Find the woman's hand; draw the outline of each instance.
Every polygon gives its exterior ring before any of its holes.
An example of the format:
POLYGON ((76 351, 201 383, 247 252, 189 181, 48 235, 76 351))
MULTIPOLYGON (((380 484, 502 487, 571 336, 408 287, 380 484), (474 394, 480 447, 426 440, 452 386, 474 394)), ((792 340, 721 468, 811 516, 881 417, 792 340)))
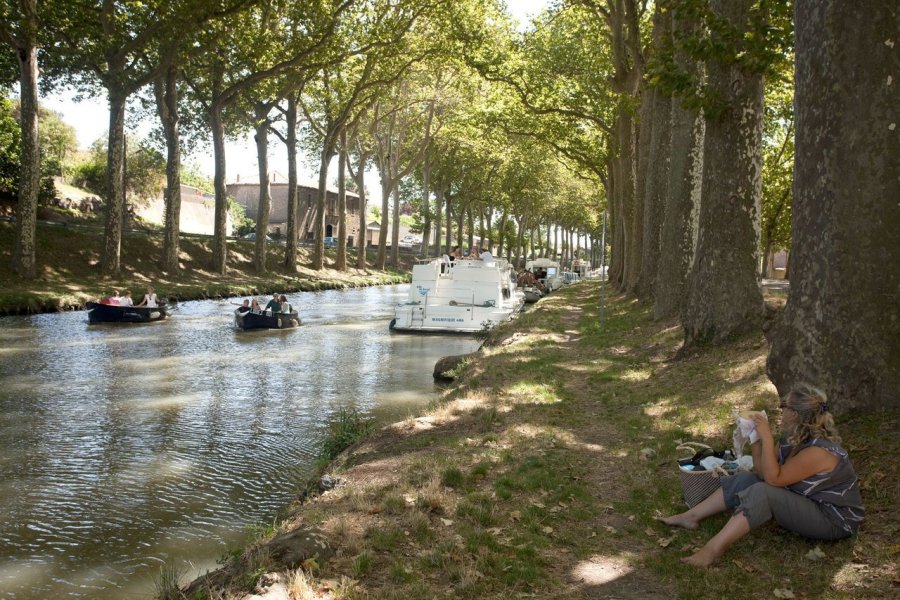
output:
POLYGON ((754 423, 761 440, 767 440, 771 442, 773 438, 771 429, 766 415, 760 412, 756 412, 749 416, 754 423))

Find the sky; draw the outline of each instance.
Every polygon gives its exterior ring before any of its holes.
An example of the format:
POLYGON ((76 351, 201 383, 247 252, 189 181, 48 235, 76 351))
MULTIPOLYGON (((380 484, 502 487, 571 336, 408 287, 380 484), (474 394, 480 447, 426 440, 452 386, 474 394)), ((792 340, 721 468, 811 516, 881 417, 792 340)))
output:
MULTIPOLYGON (((80 149, 87 149, 93 142, 106 134, 108 127, 108 108, 105 96, 76 102, 74 92, 70 90, 43 97, 40 101, 43 107, 60 113, 64 121, 75 127, 80 149)), ((226 160, 227 179, 230 183, 239 177, 241 181, 258 181, 258 163, 251 133, 244 140, 226 143, 226 160)), ((550 0, 506 0, 509 13, 519 22, 520 28, 524 28, 533 16, 537 14, 547 6, 550 0)), ((185 164, 196 163, 204 174, 212 177, 214 166, 210 141, 209 147, 193 154, 186 152, 183 160, 185 164)), ((269 163, 271 171, 278 171, 286 177, 287 171, 286 157, 279 141, 273 137, 270 141, 269 163)), ((298 163, 301 182, 315 184, 316 178, 314 170, 304 165, 301 159, 298 163)), ((144 136, 149 130, 149 125, 137 132, 144 136)), ((332 173, 328 180, 334 179, 336 175, 332 173)), ((369 182, 374 178, 368 177, 369 182)))

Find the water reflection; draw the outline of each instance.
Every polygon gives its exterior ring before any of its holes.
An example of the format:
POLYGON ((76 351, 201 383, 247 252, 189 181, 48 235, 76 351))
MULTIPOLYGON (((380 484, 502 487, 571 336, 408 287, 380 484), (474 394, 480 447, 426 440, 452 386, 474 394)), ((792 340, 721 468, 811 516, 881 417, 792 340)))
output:
POLYGON ((175 317, 161 323, 127 326, 88 326, 85 312, 5 318, 0 338, 0 598, 40 598, 62 596, 117 599, 128 593, 148 597, 151 578, 162 561, 191 559, 195 569, 208 569, 228 546, 238 543, 247 524, 271 520, 309 473, 325 422, 339 409, 351 406, 385 421, 403 418, 435 397, 430 371, 438 357, 472 351, 478 344, 470 338, 391 335, 386 328, 394 303, 406 296, 405 285, 382 288, 297 294, 290 299, 303 315, 304 326, 292 331, 236 332, 231 328, 230 303, 215 301, 184 303, 175 317))

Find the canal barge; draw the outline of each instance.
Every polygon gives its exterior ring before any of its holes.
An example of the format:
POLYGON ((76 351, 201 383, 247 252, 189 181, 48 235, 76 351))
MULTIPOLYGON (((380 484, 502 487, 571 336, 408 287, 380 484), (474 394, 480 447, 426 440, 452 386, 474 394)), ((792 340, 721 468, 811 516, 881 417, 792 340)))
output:
POLYGON ((141 307, 116 305, 90 301, 85 306, 88 312, 89 323, 93 324, 100 323, 143 323, 164 320, 174 308, 165 304, 155 307, 141 307))
POLYGON ((396 306, 395 317, 389 325, 393 331, 418 332, 478 333, 511 319, 524 305, 524 294, 516 286, 510 264, 504 259, 450 261, 448 256, 414 265, 409 295, 406 301, 396 306))
POLYGON ((236 328, 244 331, 260 329, 284 329, 296 327, 301 325, 301 320, 297 311, 293 311, 289 313, 262 313, 250 311, 244 312, 235 311, 234 323, 236 328))

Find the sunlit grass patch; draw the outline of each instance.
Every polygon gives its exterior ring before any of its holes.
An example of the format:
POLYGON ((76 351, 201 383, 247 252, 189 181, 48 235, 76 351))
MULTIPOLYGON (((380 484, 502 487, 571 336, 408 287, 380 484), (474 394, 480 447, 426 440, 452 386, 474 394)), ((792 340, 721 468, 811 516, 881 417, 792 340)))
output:
POLYGON ((557 394, 554 386, 546 383, 537 383, 522 381, 509 388, 505 392, 511 401, 518 403, 549 404, 560 402, 560 398, 557 394))

